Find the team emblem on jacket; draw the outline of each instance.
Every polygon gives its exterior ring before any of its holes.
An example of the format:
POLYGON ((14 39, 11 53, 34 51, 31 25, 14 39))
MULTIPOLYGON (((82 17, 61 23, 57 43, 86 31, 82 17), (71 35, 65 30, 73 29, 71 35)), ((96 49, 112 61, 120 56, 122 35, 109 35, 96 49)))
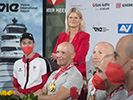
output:
POLYGON ((18 72, 22 72, 22 68, 19 68, 18 72))

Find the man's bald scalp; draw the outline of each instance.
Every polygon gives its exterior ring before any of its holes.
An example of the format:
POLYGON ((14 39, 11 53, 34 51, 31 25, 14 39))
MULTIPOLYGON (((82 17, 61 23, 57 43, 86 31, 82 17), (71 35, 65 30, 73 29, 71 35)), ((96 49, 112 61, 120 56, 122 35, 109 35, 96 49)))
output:
POLYGON ((62 46, 67 46, 67 49, 68 47, 71 52, 75 52, 74 49, 74 47, 71 43, 67 42, 63 42, 61 43, 57 46, 64 45, 62 46))
POLYGON ((127 55, 127 59, 133 56, 133 34, 129 35, 127 35, 121 38, 118 42, 116 48, 117 51, 118 47, 121 51, 122 49, 124 53, 125 52, 127 55))

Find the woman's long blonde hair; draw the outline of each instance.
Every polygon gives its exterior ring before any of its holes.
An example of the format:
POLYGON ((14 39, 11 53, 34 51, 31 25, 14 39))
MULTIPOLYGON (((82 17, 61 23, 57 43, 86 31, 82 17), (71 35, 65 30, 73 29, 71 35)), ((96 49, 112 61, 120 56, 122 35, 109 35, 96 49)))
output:
POLYGON ((70 29, 70 25, 69 27, 68 22, 67 20, 69 16, 73 11, 75 13, 80 17, 78 18, 82 19, 82 21, 80 25, 79 24, 80 31, 85 31, 85 25, 82 13, 81 13, 80 9, 76 8, 71 8, 67 14, 66 20, 65 21, 66 29, 66 33, 69 33, 70 29))

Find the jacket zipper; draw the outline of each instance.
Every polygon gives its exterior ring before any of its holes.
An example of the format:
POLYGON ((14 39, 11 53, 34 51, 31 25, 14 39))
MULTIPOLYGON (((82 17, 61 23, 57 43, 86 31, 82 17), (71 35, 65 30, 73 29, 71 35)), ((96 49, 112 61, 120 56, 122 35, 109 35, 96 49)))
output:
POLYGON ((29 59, 27 59, 27 75, 26 82, 24 88, 25 90, 29 79, 29 59))

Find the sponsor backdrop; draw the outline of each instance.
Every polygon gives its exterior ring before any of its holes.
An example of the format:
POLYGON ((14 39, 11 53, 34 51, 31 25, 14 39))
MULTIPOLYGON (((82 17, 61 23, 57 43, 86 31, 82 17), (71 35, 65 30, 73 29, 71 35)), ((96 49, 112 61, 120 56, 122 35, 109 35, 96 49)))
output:
POLYGON ((91 36, 90 41, 90 49, 88 53, 87 60, 87 61, 89 60, 91 55, 92 55, 92 51, 95 45, 96 44, 101 41, 105 41, 109 42, 115 46, 120 37, 121 37, 127 34, 133 34, 133 17, 132 19, 133 14, 131 13, 133 9, 133 1, 131 0, 118 0, 114 1, 110 0, 77 0, 67 0, 66 3, 66 11, 67 11, 72 7, 76 7, 80 8, 83 14, 86 26, 86 33, 87 31, 90 35, 91 36))
POLYGON ((12 86, 13 77, 12 79, 13 72, 13 67, 14 61, 21 58, 23 54, 23 53, 20 47, 19 46, 19 40, 22 33, 27 32, 31 32, 35 38, 36 45, 34 49, 34 51, 40 53, 42 56, 42 48, 43 40, 42 36, 43 30, 42 26, 43 22, 42 20, 43 18, 43 0, 23 0, 25 1, 19 0, 0 0, 0 19, 1 17, 0 24, 1 22, 0 27, 0 92, 3 90, 9 90, 11 89, 13 85, 12 86))
MULTIPOLYGON (((86 27, 86 33, 87 31, 90 35, 90 47, 86 60, 89 61, 91 57, 93 48, 98 42, 105 41, 111 43, 115 48, 116 44, 121 37, 128 34, 133 34, 133 17, 132 19, 133 13, 131 13, 133 10, 133 1, 131 0, 94 0, 66 0, 66 13, 71 7, 75 7, 80 8, 84 16, 86 27)), ((89 67, 91 66, 86 66, 89 67)))

